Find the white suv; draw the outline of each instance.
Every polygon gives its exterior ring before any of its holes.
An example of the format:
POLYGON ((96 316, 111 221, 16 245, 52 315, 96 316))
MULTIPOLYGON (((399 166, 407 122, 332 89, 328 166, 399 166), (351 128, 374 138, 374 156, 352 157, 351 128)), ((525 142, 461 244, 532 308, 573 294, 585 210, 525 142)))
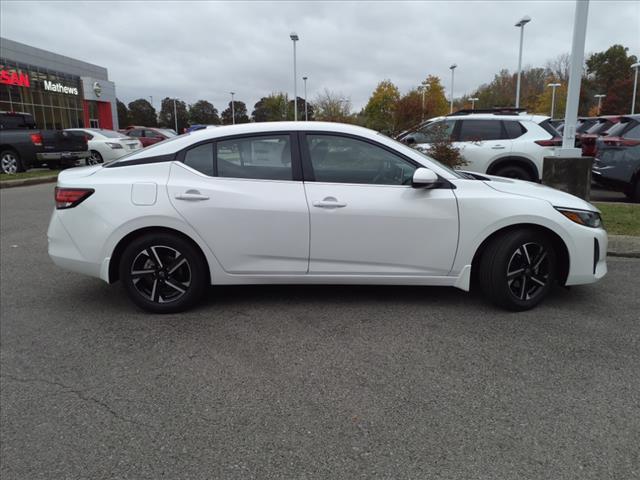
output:
POLYGON ((459 148, 463 157, 468 163, 462 169, 476 172, 532 181, 539 181, 542 176, 543 158, 554 154, 555 147, 560 145, 561 141, 558 134, 549 122, 549 116, 533 115, 517 111, 501 111, 482 113, 475 111, 462 110, 451 115, 433 118, 409 133, 403 135, 402 141, 423 151, 429 148, 429 143, 437 129, 445 127, 454 145, 459 148))

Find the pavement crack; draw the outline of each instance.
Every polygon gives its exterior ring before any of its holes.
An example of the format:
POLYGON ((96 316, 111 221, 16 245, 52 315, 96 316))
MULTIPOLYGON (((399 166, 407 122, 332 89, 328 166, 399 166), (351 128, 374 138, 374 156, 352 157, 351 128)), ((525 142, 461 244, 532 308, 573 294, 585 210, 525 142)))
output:
POLYGON ((115 418, 123 422, 129 423, 150 429, 155 430, 153 425, 128 418, 118 413, 107 403, 97 398, 88 395, 83 391, 56 381, 38 378, 23 378, 12 375, 0 374, 0 378, 4 378, 21 383, 41 383, 55 386, 62 389, 66 392, 74 394, 80 399, 85 402, 95 404, 115 418))

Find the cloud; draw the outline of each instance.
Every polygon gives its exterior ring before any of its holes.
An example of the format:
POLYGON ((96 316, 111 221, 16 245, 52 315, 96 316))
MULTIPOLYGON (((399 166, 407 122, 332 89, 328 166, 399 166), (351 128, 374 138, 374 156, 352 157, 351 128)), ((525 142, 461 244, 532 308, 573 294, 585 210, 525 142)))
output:
MULTIPOLYGON (((226 107, 233 89, 238 99, 246 102, 250 112, 257 99, 277 90, 293 94, 291 30, 298 32, 298 94, 302 96, 302 76, 307 75, 310 100, 325 88, 350 96, 356 110, 362 107, 379 81, 390 78, 403 92, 417 85, 429 74, 439 75, 448 89, 450 63, 457 63, 455 96, 471 92, 503 68, 516 70, 519 37, 515 22, 527 13, 533 19, 525 28, 524 65, 541 66, 558 55, 570 51, 575 1, 343 2, 41 2, 0 2, 0 29, 3 37, 107 67, 122 101, 153 95, 156 108, 164 96, 176 96, 190 103, 202 98, 213 102, 220 111, 226 107)), ((591 1, 585 51, 601 51, 618 42, 630 48, 632 54, 640 54, 640 2, 591 1)))

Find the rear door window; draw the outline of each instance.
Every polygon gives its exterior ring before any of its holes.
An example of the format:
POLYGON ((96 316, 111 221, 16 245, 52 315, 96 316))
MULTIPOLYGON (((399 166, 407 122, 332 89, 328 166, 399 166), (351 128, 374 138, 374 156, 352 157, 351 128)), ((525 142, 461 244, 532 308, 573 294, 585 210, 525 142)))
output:
POLYGON ((271 180, 292 180, 293 178, 290 135, 286 134, 278 134, 274 135, 266 135, 218 141, 216 145, 216 156, 217 174, 220 177, 271 180))
POLYGON ((497 140, 503 138, 502 131, 501 121, 497 120, 476 120, 470 119, 468 120, 462 120, 462 124, 460 128, 459 141, 463 142, 468 141, 472 142, 476 141, 497 140))

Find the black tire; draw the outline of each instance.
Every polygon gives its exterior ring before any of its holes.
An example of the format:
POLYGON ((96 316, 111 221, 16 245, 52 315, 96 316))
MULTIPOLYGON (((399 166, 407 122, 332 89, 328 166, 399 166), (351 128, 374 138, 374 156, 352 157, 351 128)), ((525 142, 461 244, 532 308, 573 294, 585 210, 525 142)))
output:
POLYGON ((7 149, 0 152, 0 172, 4 174, 13 174, 25 171, 24 165, 19 154, 15 150, 7 149))
POLYGON ((85 162, 87 166, 92 165, 102 164, 103 162, 103 158, 100 153, 94 150, 90 150, 90 156, 86 158, 85 162))
POLYGON ((506 309, 516 311, 521 311, 533 308, 547 296, 555 284, 557 276, 556 253, 550 239, 542 233, 531 229, 523 229, 507 232, 494 239, 483 252, 479 266, 479 281, 483 292, 494 304, 506 309))
POLYGON ((636 203, 640 203, 640 178, 635 180, 635 184, 630 193, 629 197, 631 201, 636 203))
POLYGON ((531 176, 531 173, 525 168, 521 166, 517 165, 506 165, 498 168, 493 174, 499 176, 529 181, 533 181, 538 180, 531 176))
POLYGON ((199 301, 209 284, 205 259, 199 250, 190 242, 176 235, 168 233, 144 235, 133 240, 123 251, 119 267, 120 277, 130 298, 140 307, 153 313, 173 313, 186 310, 199 301))

